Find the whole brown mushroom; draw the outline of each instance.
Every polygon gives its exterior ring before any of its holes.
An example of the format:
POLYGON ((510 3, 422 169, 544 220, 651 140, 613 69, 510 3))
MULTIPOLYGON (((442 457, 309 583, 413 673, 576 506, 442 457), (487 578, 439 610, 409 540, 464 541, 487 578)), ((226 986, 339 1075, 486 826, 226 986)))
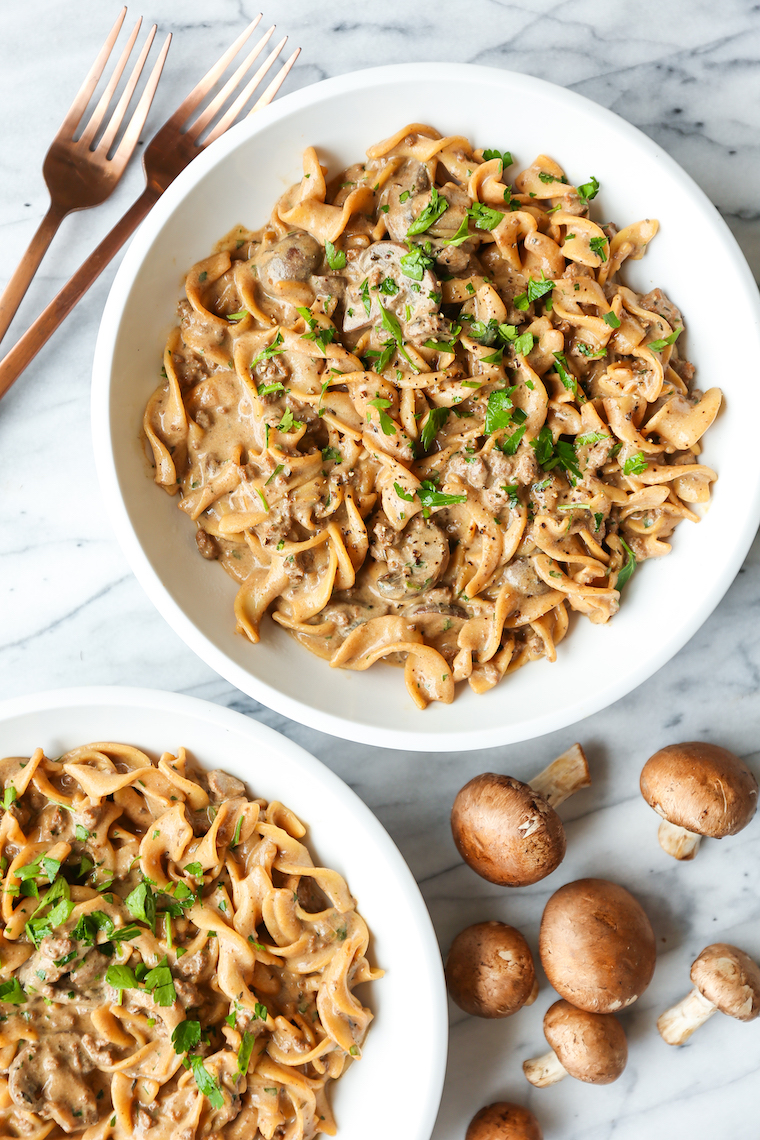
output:
POLYGON ((524 1107, 508 1102, 497 1102, 481 1109, 470 1122, 464 1140, 543 1140, 543 1133, 535 1116, 524 1107))
POLYGON ((641 773, 640 785, 643 798, 662 818, 658 834, 660 844, 667 853, 680 860, 689 860, 695 857, 702 836, 720 838, 737 833, 747 826, 756 812, 758 797, 758 782, 740 758, 720 746, 702 742, 687 742, 662 748, 648 760, 641 773))
POLYGON ((524 886, 540 881, 557 868, 566 854, 566 840, 563 825, 554 808, 579 789, 591 785, 587 762, 580 744, 575 744, 529 783, 495 773, 485 773, 468 782, 456 796, 451 815, 452 834, 460 854, 472 869, 491 882, 506 886, 524 886))
POLYGON ((580 1081, 593 1084, 607 1084, 617 1080, 625 1069, 628 1054, 626 1037, 621 1025, 613 1015, 593 1013, 578 1009, 566 1001, 560 1000, 549 1008, 544 1018, 544 1033, 551 1048, 550 1052, 525 1062, 522 1068, 528 1081, 536 1087, 547 1087, 560 1081, 569 1075, 580 1081))
POLYGON ((537 1000, 538 988, 532 956, 526 941, 519 931, 501 922, 491 921, 473 925, 460 932, 453 941, 446 964, 445 973, 447 985, 452 998, 461 1009, 472 1015, 487 1018, 507 1017, 537 1000))
POLYGON ((655 967, 655 938, 650 922, 639 903, 625 888, 605 880, 588 878, 569 883, 551 895, 544 912, 539 933, 539 951, 542 964, 551 984, 561 996, 578 1008, 595 1013, 613 1013, 625 1008, 637 1000, 650 983, 655 967))
POLYGON ((661 1015, 657 1023, 660 1034, 669 1045, 681 1045, 717 1011, 744 1022, 752 1021, 760 1015, 760 968, 745 952, 730 944, 718 943, 706 947, 693 963, 690 975, 695 988, 679 1003, 661 1015))

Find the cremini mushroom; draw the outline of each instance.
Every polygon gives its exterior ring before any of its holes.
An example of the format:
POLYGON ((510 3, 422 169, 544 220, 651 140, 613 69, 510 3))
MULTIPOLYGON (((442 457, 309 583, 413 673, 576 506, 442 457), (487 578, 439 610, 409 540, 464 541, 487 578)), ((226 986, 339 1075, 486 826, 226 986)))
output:
POLYGON ((550 983, 562 997, 580 1009, 596 1013, 611 1013, 626 1008, 644 992, 652 978, 655 964, 655 938, 650 922, 641 906, 625 888, 605 880, 589 878, 569 883, 554 893, 547 903, 540 926, 539 949, 541 961, 550 983))
POLYGON ((535 1116, 522 1106, 508 1102, 497 1102, 481 1109, 470 1122, 464 1140, 543 1140, 543 1133, 535 1116))
POLYGON ((617 1080, 626 1066, 628 1051, 625 1033, 614 1015, 593 1013, 579 1009, 562 999, 548 1009, 544 1018, 544 1032, 551 1051, 523 1063, 524 1074, 530 1083, 537 1087, 547 1087, 560 1081, 569 1075, 580 1081, 593 1084, 607 1084, 617 1080))
POLYGON ((522 934, 512 927, 497 921, 488 921, 473 925, 460 932, 453 941, 446 964, 445 974, 448 988, 452 998, 461 1009, 472 1015, 487 1018, 507 1017, 536 1000, 538 988, 531 952, 522 934))
POLYGON ((734 946, 717 942, 705 948, 693 963, 690 975, 695 988, 680 1002, 660 1016, 656 1025, 664 1040, 670 1045, 683 1045, 697 1029, 717 1011, 744 1022, 753 1021, 760 1013, 760 968, 746 953, 734 946))
POLYGON ((481 876, 494 883, 507 886, 524 886, 540 881, 556 869, 565 856, 566 840, 562 822, 554 809, 569 796, 590 784, 588 765, 581 746, 575 744, 528 783, 496 773, 483 773, 467 783, 456 796, 451 815, 451 824, 454 841, 465 862, 481 876))
POLYGON ((687 742, 662 748, 647 761, 641 773, 640 785, 643 798, 662 818, 658 834, 660 844, 667 853, 680 860, 689 860, 694 858, 702 836, 720 838, 738 833, 751 821, 757 808, 758 782, 740 758, 720 746, 702 742, 687 742))

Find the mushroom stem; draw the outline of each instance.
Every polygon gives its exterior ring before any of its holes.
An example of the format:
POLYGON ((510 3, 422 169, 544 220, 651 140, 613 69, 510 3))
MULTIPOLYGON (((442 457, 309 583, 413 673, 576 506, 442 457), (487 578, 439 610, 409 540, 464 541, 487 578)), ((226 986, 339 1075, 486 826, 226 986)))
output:
POLYGON ((534 980, 533 986, 528 997, 524 1003, 525 1006, 532 1005, 537 999, 539 992, 539 985, 538 980, 536 977, 534 980))
POLYGON ((701 840, 701 836, 682 827, 663 819, 659 826, 658 835, 659 842, 664 851, 679 860, 686 861, 694 859, 701 840))
POLYGON ((686 997, 658 1018, 657 1027, 663 1039, 670 1045, 682 1045, 690 1038, 692 1034, 716 1012, 717 1007, 700 993, 695 987, 686 997))
POLYGON ((525 1076, 530 1083, 536 1087, 547 1087, 557 1083, 564 1079, 568 1074, 554 1051, 551 1050, 545 1054, 522 1063, 525 1076))
POLYGON ((587 761, 581 745, 576 743, 556 759, 534 778, 529 781, 531 787, 549 803, 551 807, 555 808, 580 789, 590 786, 591 780, 587 761))

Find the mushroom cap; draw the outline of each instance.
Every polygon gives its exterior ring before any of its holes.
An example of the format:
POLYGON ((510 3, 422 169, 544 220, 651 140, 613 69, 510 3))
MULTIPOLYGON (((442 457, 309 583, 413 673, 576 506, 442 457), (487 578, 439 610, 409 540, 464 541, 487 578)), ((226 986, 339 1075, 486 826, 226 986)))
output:
POLYGON ((760 1013, 760 967, 742 950, 729 944, 719 943, 705 947, 691 967, 691 980, 700 992, 723 1013, 741 1021, 753 1021, 760 1013))
POLYGON ((704 742, 687 742, 665 747, 654 754, 645 764, 641 774, 640 785, 643 797, 656 812, 671 823, 703 836, 718 838, 737 833, 747 825, 755 814, 758 798, 758 782, 741 759, 722 747, 704 742))
POLYGON ((535 972, 531 952, 522 934, 516 929, 497 921, 489 921, 473 925, 460 932, 453 941, 446 964, 445 973, 449 991, 456 1004, 466 1012, 475 1016, 490 1018, 506 1017, 518 1011, 529 999, 535 983, 535 972))
POLYGON ((522 886, 538 882, 554 871, 564 858, 566 847, 565 833, 561 820, 545 799, 527 784, 513 778, 493 773, 483 773, 467 783, 456 796, 451 815, 451 824, 454 841, 465 862, 480 875, 491 882, 506 886, 522 886))
POLYGON ((594 1084, 608 1084, 618 1079, 626 1066, 628 1053, 626 1036, 621 1025, 613 1015, 594 1013, 578 1009, 566 1001, 560 1000, 552 1005, 547 1011, 544 1018, 544 1030, 547 1041, 570 1076, 578 1080, 594 1084))
POLYGON ((481 1109, 470 1122, 464 1140, 543 1140, 543 1134, 536 1118, 530 1111, 519 1105, 508 1102, 497 1102, 481 1109))
POLYGON ((597 1013, 613 1013, 630 1005, 644 992, 652 978, 655 964, 655 938, 650 922, 639 903, 625 888, 605 880, 589 878, 569 883, 558 890, 548 901, 540 926, 539 949, 541 961, 550 983, 561 996, 580 1009, 597 1013))

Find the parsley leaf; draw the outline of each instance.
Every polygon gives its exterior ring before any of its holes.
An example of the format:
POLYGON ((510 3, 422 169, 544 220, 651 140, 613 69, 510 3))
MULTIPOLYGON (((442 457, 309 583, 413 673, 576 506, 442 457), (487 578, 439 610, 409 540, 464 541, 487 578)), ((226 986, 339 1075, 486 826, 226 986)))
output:
POLYGON ((514 350, 518 355, 527 356, 533 348, 534 342, 533 334, 526 332, 516 338, 513 343, 514 350))
POLYGON ((17 799, 18 798, 18 794, 14 786, 12 784, 5 788, 3 796, 2 805, 5 810, 8 810, 17 799))
POLYGON ((291 409, 287 408, 280 422, 277 426, 277 430, 286 433, 299 430, 304 426, 302 422, 295 420, 291 409))
POLYGON ((406 492, 398 482, 394 482, 394 489, 399 498, 408 502, 412 502, 415 494, 406 492))
POLYGON ((512 421, 513 407, 511 396, 516 387, 511 387, 507 389, 491 392, 488 399, 485 422, 485 434, 489 435, 494 432, 508 427, 512 421))
POLYGON ((513 164, 513 159, 512 154, 508 151, 501 152, 496 149, 483 149, 483 157, 484 163, 493 159, 499 159, 502 165, 502 170, 507 167, 513 164))
POLYGON ((0 984, 0 1002, 15 1004, 25 1003, 28 999, 16 977, 1 983, 0 984))
POLYGON ((644 457, 643 452, 639 452, 625 460, 623 464, 623 474, 627 476, 630 475, 638 475, 644 472, 648 467, 648 463, 644 457))
POLYGON ((395 342, 399 354, 403 356, 411 366, 414 372, 418 373, 419 369, 415 366, 403 346, 402 330, 399 322, 396 316, 382 305, 382 303, 378 302, 381 312, 381 319, 383 328, 389 333, 395 342))
POLYGON ((403 274, 413 280, 421 281, 425 272, 435 264, 435 259, 430 255, 429 248, 426 252, 420 245, 412 244, 408 246, 409 252, 401 257, 400 264, 403 274))
POLYGON ((346 254, 341 250, 337 250, 331 241, 325 240, 325 256, 331 270, 338 270, 346 267, 346 254))
POLYGON ((422 427, 420 438, 423 450, 429 452, 438 432, 447 421, 450 411, 449 407, 432 407, 429 412, 422 427))
POLYGON ((202 1056, 192 1055, 186 1058, 184 1063, 192 1069, 196 1085, 203 1095, 207 1097, 213 1109, 221 1109, 224 1104, 224 1098, 219 1084, 209 1071, 205 1068, 202 1056))
POLYGON ((529 302, 534 302, 549 293, 554 289, 554 281, 545 277, 542 270, 542 276, 541 280, 531 278, 528 283, 527 290, 527 297, 529 302))
POLYGON ((666 347, 675 343, 683 329, 683 325, 671 333, 667 338, 651 341, 645 346, 655 351, 661 351, 666 347))
POLYGON ((618 572, 616 582, 616 588, 619 592, 631 578, 637 566, 637 560, 633 552, 622 537, 619 536, 621 543, 627 554, 627 558, 625 563, 618 572))
POLYGON ((395 280, 391 277, 385 277, 382 281, 379 287, 379 292, 385 295, 394 296, 399 292, 399 287, 395 280))
POLYGON ((431 508, 461 504, 467 501, 467 494, 457 494, 453 495, 444 493, 438 491, 435 484, 432 480, 423 480, 416 494, 423 506, 423 517, 429 517, 431 508))
POLYGON ((394 422, 385 409, 391 406, 391 401, 387 399, 379 396, 368 402, 370 406, 375 408, 378 412, 381 429, 385 435, 396 435, 396 428, 394 422))
POLYGON ((247 1073, 255 1041, 255 1036, 247 1031, 243 1031, 240 1048, 237 1057, 237 1064, 238 1072, 244 1075, 247 1073))
POLYGON ((156 900, 149 884, 144 880, 126 897, 125 903, 132 917, 147 923, 155 934, 156 922, 156 900))
POLYGON ((134 989, 138 988, 138 982, 134 972, 129 966, 114 964, 108 966, 105 979, 107 984, 118 990, 130 989, 134 989))
POLYGON ((512 435, 504 438, 497 446, 502 452, 508 455, 514 455, 526 431, 526 424, 521 424, 512 435))
POLYGON ((226 320, 233 322, 238 322, 248 315, 248 310, 242 309, 240 311, 226 315, 226 320))
POLYGON ((598 431, 583 434, 576 437, 575 441, 576 445, 583 446, 592 446, 599 442, 610 438, 609 434, 598 431))
POLYGON ((476 202, 468 209, 467 213, 478 229, 489 231, 493 230, 504 219, 504 214, 500 211, 483 203, 476 202))
POLYGON ((604 314, 603 319, 608 326, 613 329, 620 328, 621 322, 614 312, 611 309, 608 313, 604 314))
POLYGON ((367 316, 370 316, 372 302, 369 293, 369 288, 368 279, 365 279, 360 288, 360 296, 367 316))
POLYGON ((579 196, 583 205, 587 205, 589 201, 596 197, 600 187, 598 180, 592 175, 590 181, 581 185, 576 188, 579 196))
POLYGON ((203 875, 203 869, 200 862, 190 862, 184 868, 184 870, 194 877, 199 877, 203 875))
POLYGON ((253 358, 249 367, 252 371, 259 362, 270 359, 274 356, 285 351, 285 348, 279 347, 283 342, 282 333, 278 330, 273 340, 269 346, 260 352, 253 358))
POLYGON ((556 362, 555 368, 564 387, 568 390, 578 394, 578 382, 574 375, 570 372, 568 363, 564 352, 555 352, 554 355, 556 362))
POLYGON ((485 347, 491 347, 496 341, 499 331, 499 321, 495 318, 490 318, 487 322, 479 321, 471 321, 469 328, 469 335, 480 344, 485 347))
POLYGON ((559 465, 577 479, 582 478, 578 467, 576 454, 573 444, 560 439, 554 444, 552 432, 548 425, 544 425, 539 433, 537 439, 530 441, 530 445, 534 449, 538 463, 544 470, 548 471, 559 465))
POLYGON ((469 238, 469 212, 466 212, 456 232, 452 238, 444 240, 443 244, 447 246, 459 246, 469 238))
POLYGON ((180 1054, 188 1051, 196 1046, 200 1043, 201 1035, 201 1026, 199 1021, 189 1020, 184 1020, 176 1026, 171 1035, 171 1039, 175 1053, 180 1054))
POLYGON ((145 975, 144 982, 145 986, 152 994, 154 1002, 160 1006, 167 1007, 173 1004, 177 996, 167 958, 165 956, 162 961, 145 975))
POLYGON ((607 255, 606 250, 607 242, 607 238, 603 236, 595 236, 590 238, 589 243, 590 248, 603 262, 607 262, 607 255))
POLYGON ((449 207, 447 200, 439 194, 436 188, 432 186, 430 200, 410 227, 406 236, 412 236, 420 234, 429 229, 443 214, 449 207))

